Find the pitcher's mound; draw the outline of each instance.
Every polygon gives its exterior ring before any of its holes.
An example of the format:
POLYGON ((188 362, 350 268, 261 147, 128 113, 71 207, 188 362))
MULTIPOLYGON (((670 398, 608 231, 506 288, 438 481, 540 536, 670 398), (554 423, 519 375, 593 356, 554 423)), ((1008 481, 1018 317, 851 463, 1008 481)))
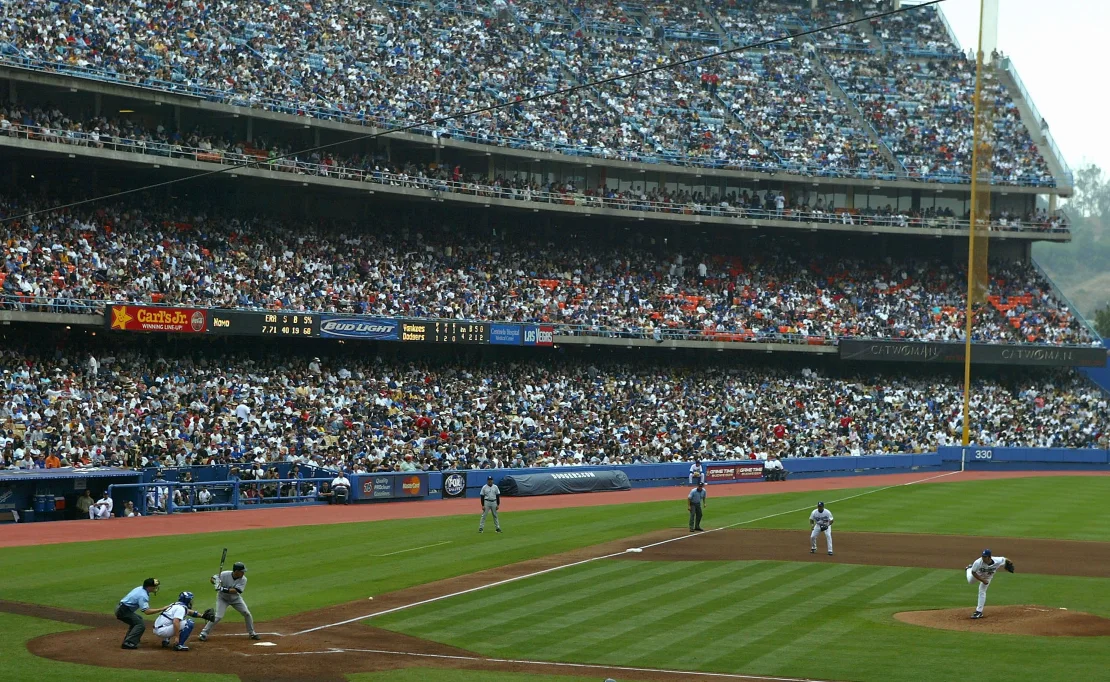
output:
POLYGON ((987 607, 982 619, 970 619, 973 608, 903 612, 894 614, 897 620, 910 624, 939 629, 1004 634, 1075 637, 1110 636, 1110 619, 1086 613, 1051 607, 1018 605, 1008 606, 987 607))

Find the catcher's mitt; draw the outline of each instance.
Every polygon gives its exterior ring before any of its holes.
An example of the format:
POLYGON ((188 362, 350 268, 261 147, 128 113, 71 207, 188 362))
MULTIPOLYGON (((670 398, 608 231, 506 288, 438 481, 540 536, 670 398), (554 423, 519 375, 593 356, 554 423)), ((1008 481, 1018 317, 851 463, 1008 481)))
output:
POLYGON ((205 610, 201 616, 205 620, 211 622, 215 622, 215 613, 213 608, 210 607, 205 610))
POLYGON ((1005 562, 1004 567, 1008 572, 1013 573, 1015 572, 1015 565, 1011 560, 1007 559, 1005 562))

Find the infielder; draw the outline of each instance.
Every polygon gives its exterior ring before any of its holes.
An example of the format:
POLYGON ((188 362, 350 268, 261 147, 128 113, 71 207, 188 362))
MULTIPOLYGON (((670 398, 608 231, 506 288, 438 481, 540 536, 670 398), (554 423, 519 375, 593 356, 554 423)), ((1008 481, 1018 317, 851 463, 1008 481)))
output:
POLYGON ((149 599, 151 595, 156 595, 160 587, 160 582, 154 578, 146 578, 142 585, 131 590, 119 603, 115 612, 116 618, 130 626, 120 648, 130 650, 137 649, 145 626, 141 615, 151 615, 162 612, 164 608, 150 608, 149 599))
POLYGON ((214 619, 207 623, 199 636, 200 641, 206 641, 209 634, 216 624, 222 620, 229 605, 243 615, 250 639, 259 641, 260 637, 255 631, 253 619, 248 607, 242 597, 247 581, 245 576, 246 568, 242 562, 235 562, 232 570, 211 576, 211 582, 215 585, 217 592, 217 602, 214 619))
POLYGON ((970 618, 975 619, 982 618, 988 588, 998 568, 1004 568, 1009 572, 1013 573, 1015 569, 1013 562, 1005 557, 992 557, 991 549, 985 549, 979 558, 966 568, 966 574, 969 585, 974 581, 979 581, 977 608, 970 618))
POLYGON ((481 488, 480 495, 482 510, 482 514, 478 531, 480 533, 484 532, 484 525, 486 520, 487 514, 492 514, 493 521, 497 532, 501 534, 502 530, 499 524, 498 511, 501 493, 498 486, 494 484, 493 476, 488 476, 486 484, 481 488))
POLYGON ((811 528, 811 547, 810 552, 815 554, 817 546, 817 540, 819 533, 824 532, 826 538, 828 555, 833 556, 833 543, 831 530, 834 520, 833 515, 825 507, 823 502, 818 502, 817 508, 810 514, 809 521, 811 528))
POLYGON ((165 608, 155 620, 154 627, 155 634, 162 638, 162 648, 170 648, 172 640, 177 639, 171 646, 176 651, 189 651, 185 643, 196 625, 189 616, 211 620, 215 618, 213 609, 209 608, 202 614, 192 609, 194 596, 192 592, 185 591, 179 594, 178 601, 165 608))
POLYGON ((707 494, 704 487, 704 482, 698 481, 696 488, 692 489, 688 495, 689 528, 690 532, 702 532, 703 530, 700 525, 703 517, 703 508, 705 507, 707 494))

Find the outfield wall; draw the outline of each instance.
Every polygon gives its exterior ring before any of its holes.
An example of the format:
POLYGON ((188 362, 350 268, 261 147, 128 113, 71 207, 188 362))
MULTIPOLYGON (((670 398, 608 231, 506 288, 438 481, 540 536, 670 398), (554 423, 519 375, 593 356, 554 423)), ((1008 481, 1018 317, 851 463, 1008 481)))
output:
MULTIPOLYGON (((39 470, 27 472, 0 472, 0 511, 13 510, 35 519, 33 504, 46 497, 57 498, 67 513, 38 513, 38 519, 71 516, 76 496, 87 487, 97 492, 112 485, 116 511, 122 509, 125 500, 133 500, 137 508, 145 509, 146 493, 153 490, 161 496, 177 487, 192 489, 207 484, 215 491, 222 490, 213 508, 239 508, 324 503, 319 497, 295 495, 276 501, 246 500, 238 493, 248 488, 287 482, 291 463, 272 464, 283 478, 276 481, 229 481, 230 468, 226 466, 189 467, 193 483, 181 483, 185 469, 164 469, 164 480, 155 480, 155 470, 39 470)), ((789 459, 783 460, 790 479, 859 476, 901 473, 955 471, 962 467, 975 471, 1110 471, 1110 451, 1098 449, 971 447, 941 447, 937 453, 789 459)), ((352 502, 384 502, 419 499, 476 498, 490 474, 497 483, 507 476, 564 474, 586 479, 591 472, 620 472, 627 476, 632 488, 689 486, 690 463, 682 463, 433 472, 387 473, 352 475, 352 502)), ((762 481, 762 461, 754 460, 702 463, 708 484, 762 481)), ((302 466, 302 478, 291 481, 299 487, 312 478, 319 483, 330 479, 331 474, 312 466, 302 466)))

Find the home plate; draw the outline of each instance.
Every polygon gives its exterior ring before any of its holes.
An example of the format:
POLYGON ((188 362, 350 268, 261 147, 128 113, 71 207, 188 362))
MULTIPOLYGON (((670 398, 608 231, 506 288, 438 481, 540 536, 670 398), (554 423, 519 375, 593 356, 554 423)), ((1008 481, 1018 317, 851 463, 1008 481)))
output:
POLYGON ((276 643, 272 642, 269 642, 263 641, 261 642, 257 642, 253 645, 256 646, 276 646, 276 643))

